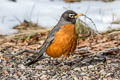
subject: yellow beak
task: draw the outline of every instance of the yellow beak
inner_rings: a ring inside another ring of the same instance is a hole
[[[77,18],[80,16],[83,16],[83,14],[81,13],[79,14],[78,14],[74,17]]]

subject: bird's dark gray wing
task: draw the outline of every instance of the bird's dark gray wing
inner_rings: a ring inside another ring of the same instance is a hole
[[[27,63],[28,66],[37,62],[40,58],[40,56],[41,58],[43,54],[51,43],[52,43],[55,37],[55,33],[61,28],[57,26],[56,26],[49,32],[48,36],[43,44],[40,49],[39,52],[38,56],[33,60],[31,62]]]

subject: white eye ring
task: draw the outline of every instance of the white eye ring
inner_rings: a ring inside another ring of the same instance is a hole
[[[71,18],[74,18],[75,14],[69,14],[70,19]]]

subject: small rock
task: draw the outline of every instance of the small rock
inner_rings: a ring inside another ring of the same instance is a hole
[[[103,80],[107,80],[107,78],[103,78]]]
[[[88,73],[84,72],[81,72],[80,75],[82,76],[84,76]]]
[[[76,75],[72,74],[73,79],[75,80],[79,80]]]
[[[36,66],[36,69],[40,69],[44,68],[40,65]]]
[[[20,67],[18,68],[25,69],[25,66],[22,64],[21,64],[17,66]]]
[[[94,66],[92,65],[91,65],[87,67],[91,70],[94,70]]]
[[[43,75],[39,78],[42,80],[47,80],[47,75]]]
[[[107,60],[107,63],[111,63],[112,61],[111,60]]]
[[[81,71],[82,70],[78,67],[77,67],[73,70],[77,71]]]
[[[83,80],[89,80],[91,79],[87,76],[83,76]]]
[[[83,71],[87,71],[87,67],[85,66],[86,67],[81,67],[82,72]]]
[[[5,70],[3,71],[5,75],[9,75],[9,73]]]
[[[20,76],[21,76],[22,73],[21,72],[17,72],[17,75]]]
[[[51,71],[48,71],[47,73],[52,76],[53,76],[57,73],[54,71],[55,72]]]
[[[113,76],[113,73],[107,73],[106,77],[111,76]]]

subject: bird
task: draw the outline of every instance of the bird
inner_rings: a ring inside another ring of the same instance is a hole
[[[63,57],[67,57],[71,54],[73,53],[76,48],[78,36],[77,35],[75,25],[76,21],[79,16],[83,16],[83,14],[82,13],[78,14],[75,11],[71,10],[66,10],[61,16],[59,21],[58,22],[48,34],[48,35],[46,39],[42,45],[38,53],[39,53],[37,57],[27,64],[28,65],[30,65],[36,63],[43,54],[44,53],[46,52],[47,55],[53,57],[53,58],[57,58],[63,56]]]

